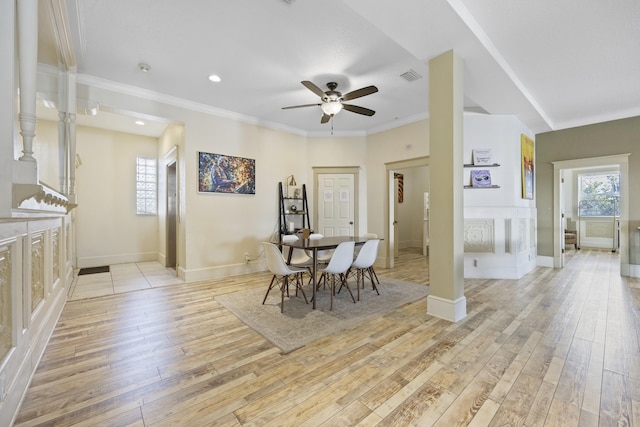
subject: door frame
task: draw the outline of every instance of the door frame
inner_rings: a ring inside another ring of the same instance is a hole
[[[180,206],[180,171],[178,159],[178,146],[172,146],[162,158],[162,165],[159,169],[163,172],[162,181],[158,183],[158,189],[162,188],[164,194],[158,194],[159,198],[162,197],[163,201],[162,205],[158,202],[159,212],[160,215],[160,206],[162,206],[162,215],[159,220],[164,220],[163,228],[164,232],[164,241],[159,242],[164,248],[159,252],[165,254],[161,257],[161,264],[167,267],[167,261],[168,245],[170,241],[168,234],[169,233],[168,216],[168,187],[167,170],[170,165],[175,164],[176,174],[176,201],[175,247],[174,250],[176,262],[175,267],[177,276],[180,265],[179,239],[180,233],[179,224],[181,223]]]
[[[425,166],[429,166],[429,156],[410,159],[385,163],[385,194],[386,206],[384,211],[385,219],[384,223],[385,227],[385,241],[386,251],[385,268],[393,268],[394,264],[394,255],[396,242],[393,241],[392,233],[394,228],[393,221],[394,221],[393,212],[395,200],[394,187],[394,174],[398,169],[402,169]]]
[[[564,240],[563,236],[561,212],[562,203],[560,199],[561,195],[561,170],[566,169],[573,169],[586,168],[596,166],[602,166],[617,165],[620,169],[620,262],[620,274],[623,276],[630,276],[629,251],[629,226],[628,222],[629,216],[629,171],[628,160],[630,153],[625,154],[552,162],[554,170],[553,231],[553,260],[554,268],[563,268],[562,245]]]
[[[359,178],[360,166],[345,166],[343,167],[312,167],[313,173],[313,204],[312,208],[313,212],[313,223],[317,228],[318,222],[318,197],[320,197],[318,190],[319,175],[328,174],[337,174],[354,175],[353,179],[354,183],[354,236],[360,236],[359,199]]]

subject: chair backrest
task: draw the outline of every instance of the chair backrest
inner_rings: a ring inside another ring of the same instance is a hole
[[[353,267],[362,269],[371,267],[374,263],[376,259],[380,240],[378,239],[373,239],[365,242],[360,249],[360,250],[356,259],[353,263]]]
[[[329,256],[332,252],[332,250],[318,250],[317,252],[318,258],[328,259]],[[324,237],[323,234],[319,233],[311,233],[308,238],[311,240],[320,239]],[[311,255],[308,251],[307,254],[308,256],[312,256]]]
[[[353,261],[353,257],[355,244],[355,241],[341,242],[335,249],[327,267],[323,270],[329,273],[336,274],[347,272]]]
[[[308,228],[304,228],[300,230],[302,235],[302,239],[308,239],[311,233],[311,230]]]
[[[282,242],[287,242],[296,241],[300,239],[296,236],[297,235],[292,234],[290,235],[283,235],[281,238]],[[288,247],[289,246],[284,246],[283,253],[284,258],[287,259],[292,248]]]
[[[267,267],[273,274],[285,276],[294,273],[287,265],[280,251],[276,245],[272,243],[268,242],[262,242],[264,250]]]

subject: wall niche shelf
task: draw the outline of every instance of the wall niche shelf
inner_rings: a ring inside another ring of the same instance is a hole
[[[493,164],[480,165],[472,164],[464,164],[463,167],[466,168],[481,168],[498,167],[501,165],[497,163],[493,163]]]

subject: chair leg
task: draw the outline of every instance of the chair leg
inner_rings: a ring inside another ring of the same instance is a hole
[[[287,289],[287,294],[288,292],[288,276],[284,276],[283,281],[284,279],[284,282],[281,291],[281,313],[283,313],[284,300],[285,288]]]
[[[276,278],[275,274],[272,278],[272,279],[269,286],[262,303],[264,305],[268,296],[269,293],[272,288],[273,288],[273,284],[276,279]]]
[[[378,290],[377,285],[378,284],[380,283],[373,267],[369,267],[369,269],[368,269],[372,285],[372,288],[376,291],[378,295],[380,295]],[[363,281],[363,287],[364,285],[364,279]],[[375,281],[377,283],[374,283],[374,279]]]
[[[356,299],[355,299],[353,294],[348,284],[346,275],[340,275],[342,283],[341,286],[342,289],[342,286],[346,287],[351,296],[352,299],[354,303],[356,303]]]
[[[306,295],[302,286],[303,282],[303,280],[302,273],[298,273],[296,279],[296,297],[297,295],[298,288],[300,290],[302,294],[306,304],[308,304],[308,301]]]
[[[330,311],[332,311],[333,305],[333,300],[335,288],[335,275],[332,274],[331,276],[330,291]]]

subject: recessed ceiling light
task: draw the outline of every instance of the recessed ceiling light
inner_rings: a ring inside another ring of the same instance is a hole
[[[221,77],[215,74],[212,74],[208,77],[210,81],[215,82],[217,83],[222,81]]]
[[[139,63],[138,65],[139,69],[143,72],[146,72],[150,71],[150,66],[147,64],[143,63]]]
[[[145,122],[141,120],[136,120],[135,123],[137,125],[144,126],[145,124]]]

